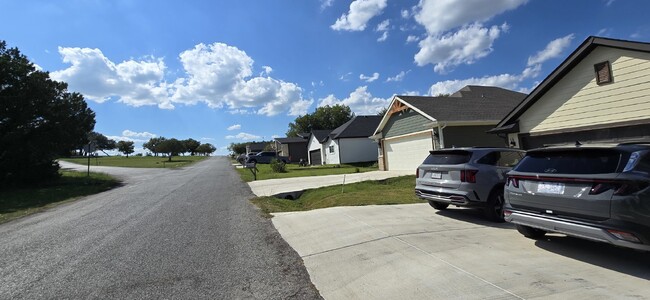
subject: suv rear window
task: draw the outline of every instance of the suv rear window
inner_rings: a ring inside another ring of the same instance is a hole
[[[523,172],[544,173],[573,174],[595,174],[616,173],[622,158],[622,153],[609,149],[570,149],[572,150],[552,151],[543,151],[529,152],[515,168],[515,171]]]
[[[467,151],[457,150],[452,151],[434,151],[424,160],[423,164],[440,165],[450,165],[467,163],[470,160],[472,153]]]

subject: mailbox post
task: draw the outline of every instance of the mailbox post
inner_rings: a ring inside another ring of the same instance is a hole
[[[256,180],[256,175],[258,171],[258,169],[256,167],[256,163],[247,163],[243,166],[246,168],[250,170],[254,177],[254,180]]]

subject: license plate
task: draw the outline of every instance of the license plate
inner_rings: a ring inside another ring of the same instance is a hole
[[[541,193],[552,194],[563,194],[564,192],[565,185],[562,183],[554,183],[542,182],[540,183],[539,183],[537,188],[537,192]]]
[[[432,172],[431,174],[431,178],[434,179],[440,179],[442,178],[442,174],[439,172]]]

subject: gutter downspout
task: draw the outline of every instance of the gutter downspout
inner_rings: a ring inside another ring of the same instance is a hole
[[[445,123],[444,122],[441,126],[439,122],[438,125],[438,131],[440,147],[441,149],[444,148],[445,148],[444,139],[443,129],[447,127],[447,124]]]

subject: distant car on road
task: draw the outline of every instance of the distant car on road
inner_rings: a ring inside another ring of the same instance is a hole
[[[428,201],[433,208],[444,211],[450,205],[462,207],[475,207],[483,209],[487,218],[496,222],[503,222],[503,188],[506,181],[506,174],[526,153],[522,150],[507,148],[461,148],[445,149],[430,151],[430,154],[417,169],[415,193],[420,198]]]
[[[572,236],[650,252],[650,144],[616,144],[614,145],[584,145],[544,148],[529,151],[519,164],[509,173],[505,191],[505,220],[515,224],[518,231],[525,236],[534,239],[541,238],[548,232],[557,232]]]
[[[283,163],[287,163],[289,162],[289,158],[285,156],[278,156],[276,152],[272,151],[262,151],[264,152],[260,152],[255,155],[251,156],[249,155],[247,158],[246,163],[252,163],[267,164],[271,163],[271,159],[276,159],[283,162]]]

